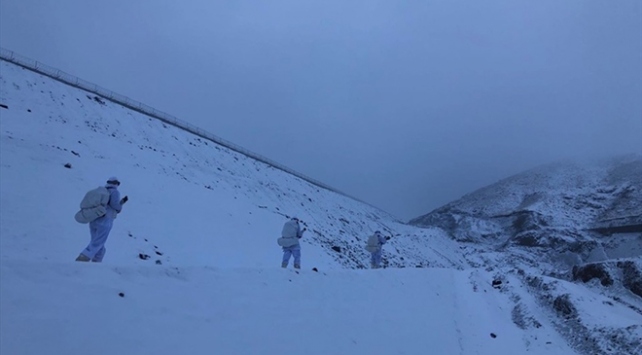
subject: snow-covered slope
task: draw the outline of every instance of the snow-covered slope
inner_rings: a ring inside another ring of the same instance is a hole
[[[537,268],[505,268],[502,252],[452,239],[449,231],[437,227],[421,228],[400,223],[383,211],[323,189],[213,143],[80,90],[62,84],[0,60],[0,110],[0,354],[82,353],[195,354],[271,354],[275,353],[352,354],[573,354],[577,349],[587,354],[598,348],[616,354],[635,353],[642,318],[628,299],[617,301],[590,288],[545,276]],[[89,264],[72,262],[89,239],[87,227],[72,220],[84,193],[115,174],[123,182],[119,190],[131,198],[114,224],[104,264]],[[303,239],[303,270],[298,273],[279,268],[281,252],[275,241],[287,216],[301,217],[310,231]],[[384,250],[385,270],[358,270],[367,265],[368,255],[363,249],[367,235],[377,229],[394,236]],[[559,304],[563,317],[594,315],[584,328],[567,326],[549,304]],[[569,332],[597,340],[595,344],[575,343]],[[611,344],[603,334],[613,337],[625,345]],[[548,294],[538,291],[545,283]]]
[[[613,226],[642,224],[642,155],[629,155],[614,158],[591,161],[564,161],[536,168],[511,177],[476,191],[429,214],[412,220],[412,224],[427,224],[439,213],[455,213],[483,218],[500,218],[518,211],[531,211],[551,219],[550,224],[556,226],[581,226],[589,229],[595,225],[600,225],[606,222],[626,217],[630,219]]]
[[[367,265],[368,256],[363,247],[366,237],[377,229],[395,235],[386,251],[387,265],[416,267],[430,260],[433,266],[462,267],[464,263],[455,243],[438,230],[424,231],[398,223],[387,213],[335,193],[319,188],[293,176],[174,127],[11,64],[0,61],[2,89],[0,100],[9,107],[0,111],[2,118],[2,247],[0,253],[7,258],[62,261],[72,259],[82,248],[88,236],[87,227],[74,222],[73,217],[85,192],[105,182],[109,176],[116,175],[122,180],[121,192],[131,197],[125,210],[115,223],[108,245],[107,260],[119,263],[141,263],[139,252],[153,257],[142,263],[161,262],[168,265],[250,266],[265,267],[279,265],[279,248],[276,243],[286,216],[296,215],[304,221],[309,231],[304,240],[304,265],[324,268],[361,267]],[[37,247],[32,244],[34,238],[41,238]]]
[[[409,222],[416,226],[437,226],[446,230],[456,239],[496,246],[541,247],[547,248],[547,257],[558,260],[561,254],[574,253],[575,259],[587,262],[641,256],[640,245],[636,236],[642,234],[642,155],[631,155],[589,162],[562,162],[540,167],[506,179],[481,189],[430,213]]]
[[[554,311],[559,318],[558,328],[576,348],[586,353],[598,353],[612,351],[619,353],[641,349],[642,329],[642,211],[642,156],[634,155],[591,161],[565,161],[533,169],[481,189],[430,213],[412,220],[411,224],[431,228],[438,227],[446,230],[453,239],[461,241],[477,249],[477,253],[466,256],[476,266],[494,268],[498,280],[513,272],[520,283],[527,285],[543,306]],[[609,305],[621,304],[634,322],[626,326],[590,316],[583,315],[579,308],[596,309],[597,305],[587,306],[582,304],[597,297],[607,297],[601,303]],[[588,296],[579,290],[587,290],[575,285],[566,285],[564,281],[589,282],[585,287],[595,294]],[[612,344],[603,343],[611,337]]]
[[[549,324],[527,333],[512,323],[508,297],[498,294],[484,281],[485,273],[438,269],[401,269],[382,272],[363,271],[295,272],[269,269],[168,268],[119,267],[104,265],[77,266],[71,263],[48,263],[47,269],[30,262],[12,261],[2,263],[2,282],[23,289],[23,294],[4,287],[0,296],[2,304],[2,354],[41,354],[43,348],[54,353],[77,354],[90,352],[94,354],[267,354],[283,353],[312,354],[523,354],[526,342],[532,342],[531,351],[536,354],[569,354],[569,348]],[[14,311],[16,305],[24,305],[19,313]],[[471,280],[480,284],[474,290]]]

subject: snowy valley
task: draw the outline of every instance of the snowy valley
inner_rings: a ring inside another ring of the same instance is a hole
[[[105,99],[5,61],[0,61],[0,290],[0,354],[82,353],[107,354],[272,354],[281,352],[316,354],[642,354],[642,157],[635,155],[593,163],[561,163],[520,174],[483,189],[406,224],[376,208],[318,186],[222,146]],[[113,225],[104,263],[83,264],[72,261],[89,240],[88,228],[72,219],[85,192],[115,175],[121,179],[121,193],[131,198]],[[300,218],[308,230],[302,241],[302,271],[280,269],[281,252],[276,242],[283,224],[291,215]],[[376,229],[393,238],[384,248],[384,269],[369,270],[365,241]]]

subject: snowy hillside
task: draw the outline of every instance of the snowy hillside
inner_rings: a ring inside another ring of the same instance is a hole
[[[538,247],[547,249],[549,260],[558,259],[571,248],[578,260],[586,262],[642,256],[642,245],[637,237],[642,235],[642,155],[632,155],[590,162],[563,162],[540,167],[506,179],[472,193],[424,216],[414,219],[409,223],[420,226],[437,226],[449,232],[452,237],[459,240],[497,246]],[[631,241],[625,244],[613,242],[622,239]]]
[[[400,224],[386,213],[335,193],[324,190],[276,169],[154,119],[2,61],[2,89],[0,99],[9,109],[2,109],[2,204],[13,208],[2,210],[2,253],[11,252],[10,257],[62,261],[75,257],[87,237],[87,227],[77,223],[72,219],[85,192],[105,182],[109,176],[116,175],[122,180],[121,193],[131,197],[126,209],[115,223],[107,258],[116,263],[140,263],[139,253],[153,256],[146,263],[158,260],[167,265],[253,266],[264,267],[279,265],[279,248],[275,242],[287,217],[295,215],[303,220],[309,231],[304,240],[304,265],[327,268],[367,266],[368,255],[363,248],[365,238],[377,229],[395,235],[386,251],[386,260],[389,265],[415,267],[430,259],[432,266],[462,267],[464,263],[455,244],[439,230],[423,231]],[[34,250],[26,236],[42,236],[45,244]],[[32,215],[44,218],[43,223],[32,223]]]
[[[233,151],[83,91],[63,84],[0,60],[0,232],[0,354],[84,353],[105,354],[265,354],[284,353],[329,354],[596,354],[637,354],[642,347],[642,308],[624,287],[617,300],[609,293],[553,275],[546,266],[539,270],[528,251],[511,265],[505,261],[521,251],[500,250],[486,244],[462,243],[447,226],[423,228],[402,224],[383,211],[323,189]],[[120,193],[131,198],[114,223],[103,264],[73,262],[89,240],[88,226],[75,223],[73,216],[84,193],[114,175],[121,179]],[[302,240],[302,271],[280,269],[281,252],[275,241],[287,216],[300,217],[309,230]],[[393,236],[384,249],[384,270],[363,270],[369,259],[364,247],[366,237],[376,229]],[[622,258],[611,266],[623,270],[618,286],[634,282],[640,262]],[[621,244],[622,253],[633,250]]]
[[[560,318],[559,329],[576,347],[587,353],[600,353],[617,347],[613,345],[607,347],[593,346],[591,342],[609,336],[617,340],[615,344],[630,344],[615,351],[642,351],[642,247],[642,155],[630,155],[615,158],[581,162],[577,161],[560,162],[530,170],[481,189],[428,214],[412,220],[411,224],[431,228],[438,227],[444,229],[454,239],[481,250],[477,254],[467,256],[473,264],[496,268],[498,278],[514,272],[547,307],[555,311]],[[623,304],[634,322],[625,327],[593,320],[580,314],[578,304],[587,299],[578,286],[562,286],[565,280],[581,283],[598,296],[610,298],[605,304]],[[571,325],[567,324],[570,317],[576,322]]]
[[[447,211],[487,218],[499,218],[517,211],[530,211],[551,218],[551,224],[557,226],[577,225],[588,228],[604,225],[610,222],[611,227],[640,226],[638,231],[642,231],[642,168],[642,155],[632,155],[615,158],[581,162],[577,161],[560,162],[530,170],[481,189],[445,206],[430,214],[410,221],[414,224],[424,224],[437,214]]]

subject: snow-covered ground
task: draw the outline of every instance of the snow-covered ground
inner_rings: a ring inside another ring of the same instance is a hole
[[[453,240],[439,228],[424,229],[402,224],[383,211],[323,189],[186,132],[0,60],[0,103],[9,108],[0,108],[0,354],[84,353],[103,354],[270,354],[279,353],[334,354],[575,354],[555,314],[549,314],[539,294],[531,291],[533,280],[492,267],[492,253]],[[121,179],[121,193],[131,198],[113,225],[103,264],[77,263],[73,261],[89,240],[88,228],[72,219],[85,192],[115,175]],[[275,241],[287,216],[301,217],[309,231],[302,240],[303,268],[300,272],[280,269],[281,252]],[[378,229],[393,237],[384,250],[386,269],[364,271],[369,255],[362,249],[369,234]],[[583,300],[588,312],[606,301],[585,287],[556,279],[556,287]],[[616,315],[607,321],[623,328],[642,323],[642,316],[615,303]],[[471,267],[484,258],[491,261],[477,268]],[[505,282],[501,287],[490,284],[499,278]]]
[[[542,313],[550,311],[560,332],[575,349],[587,354],[604,353],[627,353],[642,354],[642,155],[631,154],[617,157],[552,163],[505,179],[471,193],[437,210],[415,219],[411,223],[422,226],[441,227],[455,239],[477,246],[476,252],[466,255],[467,260],[474,266],[494,268],[498,280],[514,275],[513,283],[526,285]],[[517,300],[520,315],[524,310],[522,302]],[[511,297],[516,300],[523,298],[521,292]],[[515,288],[503,288],[503,292],[512,292]],[[573,284],[566,281],[573,281],[586,284]]]
[[[550,326],[527,334],[512,323],[510,307],[506,307],[506,301],[487,284],[473,290],[469,280],[470,272],[445,269],[336,270],[325,272],[303,271],[299,273],[271,268],[154,267],[149,266],[82,265],[54,262],[3,261],[2,266],[2,354],[41,354],[44,348],[53,353],[78,354],[90,352],[97,354],[272,354],[280,353],[313,354],[523,354],[525,338],[535,342],[532,353],[568,354],[568,347]],[[476,274],[482,283],[486,275]]]

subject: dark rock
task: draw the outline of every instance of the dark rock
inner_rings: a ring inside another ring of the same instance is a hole
[[[1,107],[5,109],[8,109],[8,106],[4,104],[0,104],[0,108]]]
[[[139,253],[138,257],[142,260],[147,260],[151,257],[149,255],[141,253]]]
[[[577,310],[574,306],[570,300],[569,294],[565,294],[557,297],[553,302],[553,306],[556,311],[560,314],[567,318],[573,317],[577,315]]]
[[[31,109],[26,110],[29,112],[32,112]]]
[[[592,250],[598,247],[599,247],[599,243],[596,242],[598,241],[590,240],[582,240],[584,241],[580,241],[568,243],[566,247],[567,247],[570,252],[583,255],[587,254]]]
[[[635,263],[631,261],[624,261],[616,263],[618,268],[622,269],[623,285],[627,288],[633,293],[642,298],[642,273],[637,267]]]
[[[66,168],[71,169],[72,167],[73,166],[69,163],[67,163],[63,166]]]
[[[312,271],[317,272],[318,272],[318,270],[315,266],[314,268],[313,266]]]
[[[337,246],[332,246],[331,249],[337,252],[341,253],[341,247]]]
[[[512,226],[516,232],[516,234],[522,232],[526,231],[539,229],[541,227],[537,223],[532,213],[522,213],[516,212],[517,215],[513,221]]]
[[[155,263],[157,265],[162,265],[162,264],[161,260],[156,260]]]
[[[502,281],[497,279],[492,281],[492,287],[497,288],[501,288]]]
[[[514,244],[527,247],[541,247],[547,245],[542,242],[538,235],[530,232],[526,232],[515,236],[512,240]]]
[[[582,266],[573,266],[572,272],[573,280],[577,280],[580,279],[581,281],[586,283],[594,278],[598,278],[603,286],[611,286],[614,282],[604,264],[589,264]]]
[[[495,338],[498,336],[494,333],[490,333],[491,338]]]
[[[118,295],[121,297],[124,297],[126,295],[122,292],[121,291]]]

